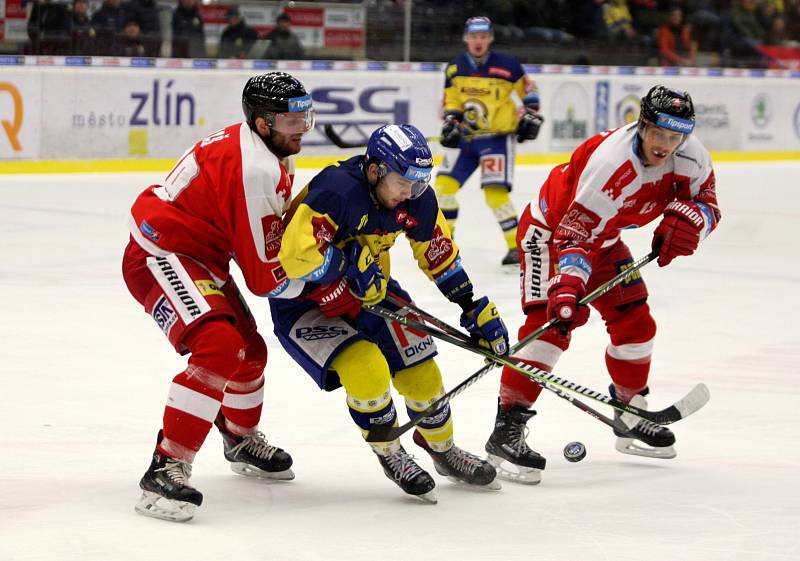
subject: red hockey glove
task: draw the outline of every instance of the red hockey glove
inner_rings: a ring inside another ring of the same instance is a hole
[[[700,239],[700,234],[705,224],[702,213],[697,204],[683,201],[673,201],[666,206],[662,220],[655,230],[652,246],[654,250],[660,244],[658,263],[660,267],[667,266],[676,256],[689,256],[697,249]]]
[[[349,291],[348,284],[346,277],[341,278],[320,286],[309,293],[306,296],[319,304],[320,310],[326,318],[330,318],[344,316],[355,319],[361,309],[361,302]]]
[[[547,317],[560,319],[559,328],[565,334],[575,328],[585,324],[588,320],[590,311],[586,305],[578,305],[578,301],[585,295],[585,284],[579,277],[566,274],[558,274],[551,280],[548,290],[548,300]]]

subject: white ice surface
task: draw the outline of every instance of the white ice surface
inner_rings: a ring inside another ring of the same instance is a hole
[[[120,276],[120,257],[128,236],[123,219],[136,194],[163,174],[0,176],[0,275],[2,415],[0,425],[0,560],[272,560],[627,560],[780,561],[800,558],[800,461],[797,414],[800,352],[797,239],[800,228],[800,164],[718,164],[718,187],[724,222],[695,255],[660,270],[654,263],[644,269],[659,330],[651,376],[651,408],[661,408],[681,398],[697,381],[707,382],[713,396],[705,409],[676,425],[678,458],[667,461],[623,456],[614,450],[612,433],[605,426],[545,391],[540,399],[529,442],[549,459],[541,486],[527,487],[506,483],[500,492],[478,492],[437,477],[438,506],[415,503],[387,480],[348,416],[342,390],[326,395],[287,357],[272,334],[266,302],[249,296],[270,353],[262,429],[295,457],[296,481],[268,484],[233,475],[222,455],[220,437],[212,432],[197,458],[192,481],[206,498],[194,521],[182,526],[135,515],[139,479],[148,465],[170,380],[184,367],[153,322],[128,294]],[[456,239],[478,291],[494,298],[513,334],[521,322],[516,275],[500,271],[501,237],[475,183],[462,192],[462,216]],[[457,443],[480,453],[493,425],[499,370],[453,400]],[[593,316],[559,364],[558,375],[605,392],[608,384],[603,359],[606,337],[602,324]],[[394,250],[394,273],[422,307],[456,324],[457,312],[418,271],[402,238]],[[450,388],[482,366],[480,358],[440,343],[440,367]],[[520,211],[548,168],[519,168],[514,197]],[[579,464],[566,463],[561,448],[573,439],[585,442],[589,455]],[[637,257],[648,251],[651,228],[624,235]],[[405,437],[425,468],[433,471],[430,460]],[[301,170],[299,183],[312,175]]]

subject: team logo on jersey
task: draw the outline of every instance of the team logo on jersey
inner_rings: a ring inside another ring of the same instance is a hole
[[[169,336],[169,332],[177,320],[178,316],[166,297],[162,295],[157,301],[153,308],[151,314],[165,335]]]
[[[155,242],[159,241],[161,236],[160,233],[151,226],[145,221],[143,220],[140,225],[140,230],[144,235],[150,239]]]
[[[403,225],[404,229],[410,230],[417,226],[418,224],[417,220],[414,217],[410,216],[406,210],[396,210],[396,222]]]
[[[287,275],[284,270],[282,266],[278,265],[280,266],[275,267],[271,272],[275,281],[279,284],[283,282],[283,281],[287,279]]]
[[[322,216],[312,218],[312,229],[314,237],[319,244],[327,244],[332,243],[334,238],[335,228],[331,222],[326,218]]]
[[[270,215],[262,218],[262,225],[264,236],[265,251],[267,260],[272,260],[277,259],[281,244],[281,239],[283,234],[284,228],[282,220],[278,216]]]
[[[589,239],[591,231],[599,224],[599,218],[581,205],[576,203],[574,208],[571,209],[568,214],[563,217],[556,231],[556,236],[568,239],[576,240],[585,240]]]
[[[295,330],[295,337],[307,341],[316,341],[334,338],[340,336],[344,336],[349,333],[347,329],[339,326],[315,326],[311,327],[300,327]]]
[[[452,241],[445,237],[439,225],[436,225],[433,235],[425,255],[430,270],[436,269],[446,261],[453,253],[453,246]]]

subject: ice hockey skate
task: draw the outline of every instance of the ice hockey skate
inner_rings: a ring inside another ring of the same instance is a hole
[[[140,487],[143,491],[142,496],[135,506],[135,511],[142,515],[174,522],[186,522],[192,519],[196,510],[202,503],[203,498],[202,494],[188,484],[192,469],[190,464],[172,458],[161,453],[156,448],[150,466],[140,481]]]
[[[398,450],[386,455],[376,454],[386,476],[397,484],[404,492],[430,504],[437,504],[437,498],[434,491],[435,483],[431,476],[416,463],[413,456],[409,455],[402,446]]]
[[[428,453],[434,461],[434,467],[438,473],[457,483],[464,483],[493,490],[498,490],[502,487],[496,479],[497,473],[494,467],[488,462],[454,445],[445,452],[434,451],[419,431],[415,431],[413,437],[414,442]]]
[[[613,433],[617,436],[615,447],[620,453],[654,458],[669,459],[675,458],[677,454],[674,448],[675,438],[674,434],[667,428],[647,420],[641,419],[634,427],[624,431],[615,428]],[[647,409],[647,402],[644,396],[650,391],[646,387],[642,392],[631,399],[630,404],[641,409]],[[615,410],[615,420],[621,426],[627,426],[623,421],[623,412]],[[612,396],[616,398],[616,390],[613,383],[609,389]]]
[[[489,461],[497,470],[497,478],[524,484],[538,484],[541,480],[541,471],[545,469],[546,459],[527,445],[526,438],[529,431],[527,423],[537,412],[521,407],[513,407],[506,412],[498,402],[498,410],[495,423],[495,427],[485,446]]]
[[[502,258],[501,264],[504,266],[518,266],[520,262],[518,253],[516,247],[508,250],[507,254]]]
[[[291,480],[296,476],[290,468],[293,462],[292,457],[281,448],[269,444],[263,433],[257,432],[243,436],[236,435],[227,430],[224,417],[220,413],[214,423],[222,434],[225,458],[230,462],[232,471],[238,474],[259,479]]]

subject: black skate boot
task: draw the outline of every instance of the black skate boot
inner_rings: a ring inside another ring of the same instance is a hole
[[[196,510],[202,503],[203,495],[188,484],[192,469],[190,464],[172,458],[161,453],[156,448],[150,466],[138,484],[144,493],[135,507],[136,512],[143,515],[169,521],[180,522],[186,522],[192,519]],[[158,441],[163,437],[160,430]]]
[[[498,478],[525,484],[538,484],[541,480],[541,471],[545,469],[546,459],[527,445],[526,440],[528,429],[526,424],[537,412],[521,407],[514,407],[507,411],[501,407],[498,399],[498,410],[494,430],[485,446],[489,462],[497,468]]]
[[[413,439],[416,444],[426,450],[433,460],[437,473],[457,482],[463,482],[471,485],[482,486],[494,490],[498,490],[502,487],[496,480],[497,473],[494,467],[488,462],[454,445],[445,452],[438,452],[433,450],[420,432],[415,430]]]
[[[512,249],[511,248],[503,258],[501,264],[504,266],[519,265],[520,261],[519,260],[519,256],[516,248]]]
[[[618,426],[626,428],[628,430],[614,429],[614,433],[617,437],[615,447],[620,452],[627,454],[656,458],[669,459],[676,457],[676,452],[673,446],[676,440],[674,435],[668,428],[644,419],[640,419],[633,428],[628,428],[623,419],[623,413],[615,409],[615,421]],[[630,404],[641,409],[647,409],[647,403],[645,397],[650,390],[646,388],[631,399]],[[609,390],[612,397],[617,397],[615,385],[611,384]],[[646,448],[635,441],[647,444]]]
[[[293,462],[292,457],[282,449],[268,443],[263,433],[257,432],[244,436],[235,435],[226,429],[224,417],[220,411],[214,423],[222,434],[225,458],[231,463],[231,470],[239,474],[260,479],[291,480],[296,476],[290,468]]]
[[[406,452],[402,446],[397,451],[386,455],[376,454],[386,476],[397,484],[405,493],[417,497],[426,502],[436,504],[437,500],[434,492],[435,482],[429,474],[416,464],[413,457]]]

